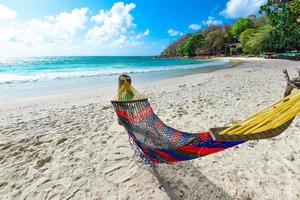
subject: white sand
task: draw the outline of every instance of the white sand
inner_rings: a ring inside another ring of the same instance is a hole
[[[232,149],[191,161],[183,162],[176,165],[159,165],[154,171],[149,167],[143,166],[128,143],[128,137],[124,130],[116,122],[116,117],[109,101],[116,94],[114,89],[100,89],[82,94],[47,98],[2,105],[0,111],[0,199],[171,199],[279,199],[295,200],[300,198],[300,121],[297,117],[288,130],[279,136],[271,139],[249,142]],[[195,132],[218,126],[222,126],[233,120],[243,119],[281,97],[286,86],[281,70],[286,67],[292,76],[296,75],[295,69],[300,66],[300,62],[280,60],[266,60],[253,58],[245,59],[245,63],[235,68],[221,70],[210,73],[197,74],[160,81],[144,87],[136,86],[141,92],[148,96],[154,110],[167,124],[186,131]]]

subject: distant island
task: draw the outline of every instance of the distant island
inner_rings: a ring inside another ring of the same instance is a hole
[[[260,16],[251,15],[245,18],[239,18],[233,25],[219,25],[207,27],[206,29],[193,33],[186,34],[176,41],[172,43],[161,53],[160,57],[200,57],[223,56],[248,55],[258,55],[262,54],[266,57],[270,57],[274,56],[283,58],[288,57],[292,59],[300,59],[300,4],[299,0],[288,0],[284,1],[280,0],[268,0],[268,2],[259,9]]]

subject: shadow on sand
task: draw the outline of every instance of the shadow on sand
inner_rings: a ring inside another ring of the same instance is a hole
[[[172,200],[183,199],[211,200],[233,200],[235,199],[228,194],[221,188],[212,182],[202,174],[199,171],[192,163],[187,162],[183,162],[175,165],[168,165],[164,164],[156,166],[152,166],[152,172],[159,182],[163,187],[168,195]]]

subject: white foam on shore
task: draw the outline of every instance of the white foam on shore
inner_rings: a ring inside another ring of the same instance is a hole
[[[89,77],[93,77],[108,76],[117,75],[123,73],[131,74],[140,73],[158,72],[162,71],[173,70],[183,70],[203,68],[213,66],[219,66],[224,65],[230,62],[227,60],[218,60],[210,62],[198,64],[185,65],[163,66],[161,67],[157,66],[153,67],[137,68],[138,67],[132,68],[107,68],[88,70],[64,71],[58,72],[46,72],[38,73],[18,74],[8,73],[0,74],[0,85],[7,84],[27,82],[35,82],[45,80],[52,80],[71,79]]]

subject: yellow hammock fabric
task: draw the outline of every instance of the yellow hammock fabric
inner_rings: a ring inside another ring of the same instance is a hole
[[[132,87],[130,83],[125,79],[124,82],[118,92],[117,95],[116,99],[120,101],[127,101],[143,99],[146,98],[140,94],[136,89]]]
[[[290,120],[300,113],[300,90],[297,91],[289,95],[274,103],[268,107],[245,120],[238,123],[230,127],[219,133],[220,136],[225,134],[230,135],[242,135],[253,134],[262,132],[270,130],[278,127],[282,125]]]

